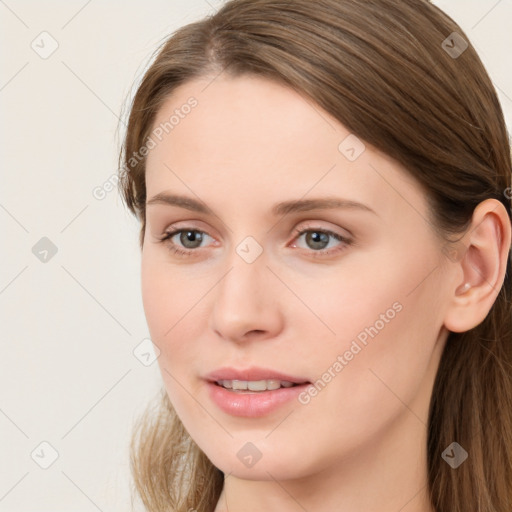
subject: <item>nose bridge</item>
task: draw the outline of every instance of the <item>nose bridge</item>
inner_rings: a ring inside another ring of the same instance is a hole
[[[253,240],[244,240],[235,247],[227,262],[229,270],[218,284],[213,306],[212,319],[212,328],[223,337],[233,340],[242,340],[246,334],[252,331],[263,332],[274,335],[281,325],[281,313],[274,287],[270,287],[269,278],[273,276],[267,267],[267,259],[262,249],[258,249]]]
[[[266,268],[267,260],[267,255],[264,251],[263,246],[252,236],[247,236],[230,250],[227,256],[227,265],[230,270],[220,284],[220,295],[219,300],[235,301],[243,306],[245,298],[245,303],[252,308],[256,307],[260,297],[264,293],[264,289],[260,289],[262,284],[267,280],[265,274],[270,271]]]
[[[234,251],[229,260],[229,271],[219,284],[216,300],[217,305],[229,307],[232,315],[235,315],[250,314],[259,310],[265,298],[265,293],[264,284],[267,280],[263,273],[268,272],[264,257],[260,256],[254,261],[248,263]]]

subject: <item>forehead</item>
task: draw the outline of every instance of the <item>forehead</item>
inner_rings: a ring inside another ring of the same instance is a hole
[[[344,145],[358,142],[346,127],[306,97],[287,87],[260,77],[249,75],[233,78],[221,75],[188,82],[177,88],[166,100],[156,116],[153,132],[160,127],[160,140],[154,137],[156,145],[148,155],[146,176],[148,197],[165,190],[170,190],[197,195],[214,207],[232,208],[234,212],[260,205],[303,196],[337,195],[369,204],[383,212],[396,209],[399,196],[389,183],[389,179],[400,181],[396,186],[404,188],[419,188],[396,162],[366,144],[362,153],[354,161],[347,158]],[[402,190],[410,195],[412,190]]]
[[[307,155],[310,146],[318,146],[321,142],[324,149],[330,148],[331,159],[337,152],[337,140],[346,132],[345,128],[316,106],[310,100],[289,88],[277,83],[257,76],[249,75],[233,78],[221,75],[188,82],[177,88],[165,102],[158,113],[154,127],[163,126],[175,113],[173,126],[166,139],[172,139],[176,147],[183,149],[180,154],[193,148],[196,158],[206,154],[226,157],[230,154],[242,158],[264,158],[286,149],[288,160]],[[185,105],[193,97],[198,104],[189,110]],[[297,143],[308,141],[307,148]],[[180,109],[189,113],[180,115]]]

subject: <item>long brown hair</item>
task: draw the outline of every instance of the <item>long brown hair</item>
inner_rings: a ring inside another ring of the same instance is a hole
[[[433,226],[450,247],[453,238],[468,227],[475,207],[484,199],[495,198],[503,204],[511,216],[510,194],[512,167],[510,144],[504,119],[494,86],[465,33],[451,18],[426,0],[231,0],[214,15],[180,28],[165,42],[145,74],[132,103],[127,131],[120,157],[121,192],[128,207],[141,220],[141,248],[145,229],[145,158],[133,157],[148,142],[158,109],[176,87],[192,79],[224,73],[234,77],[248,72],[279,82],[305,95],[363,140],[400,162],[426,191]],[[512,340],[511,263],[508,259],[505,281],[485,321],[468,332],[449,334],[434,385],[428,425],[428,485],[432,505],[436,512],[505,512],[512,505]],[[130,453],[136,490],[148,511],[212,512],[223,486],[223,473],[212,465],[187,434],[163,390],[155,409],[149,408],[135,429]],[[470,455],[455,471],[441,458],[442,452],[456,440]]]

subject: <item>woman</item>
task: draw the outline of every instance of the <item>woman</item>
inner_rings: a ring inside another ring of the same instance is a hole
[[[427,1],[371,0],[232,0],[213,16],[181,28],[163,45],[135,94],[121,158],[122,191],[127,205],[141,219],[142,293],[151,339],[160,351],[159,363],[164,385],[157,411],[148,410],[133,438],[131,465],[137,490],[147,510],[238,512],[262,510],[449,512],[504,512],[512,505],[512,333],[510,256],[511,234],[511,152],[503,116],[493,85],[466,35],[455,22]]]

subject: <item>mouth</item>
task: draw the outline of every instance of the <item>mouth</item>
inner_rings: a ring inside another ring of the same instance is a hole
[[[211,373],[205,377],[210,399],[224,412],[230,415],[249,418],[263,417],[283,407],[292,405],[297,398],[312,383],[305,378],[292,376],[273,370],[253,367],[245,370],[226,368],[220,369]]]

